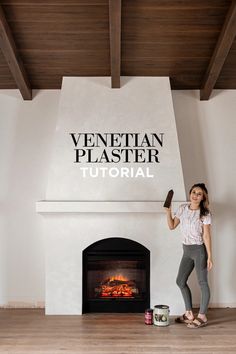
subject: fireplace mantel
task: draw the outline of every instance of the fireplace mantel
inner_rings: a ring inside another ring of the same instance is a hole
[[[162,213],[165,211],[163,207],[164,201],[72,201],[66,200],[63,201],[49,200],[36,201],[36,212],[39,213]],[[175,210],[180,204],[186,202],[185,201],[181,202],[172,202],[172,209]]]

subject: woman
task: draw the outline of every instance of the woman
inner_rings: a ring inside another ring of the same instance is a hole
[[[210,297],[210,291],[207,278],[207,273],[212,267],[211,234],[211,217],[209,209],[208,192],[204,183],[199,183],[193,185],[189,193],[190,199],[190,203],[181,204],[173,218],[172,215],[171,208],[166,208],[168,225],[171,230],[173,230],[180,224],[181,230],[183,237],[183,256],[179,268],[179,270],[176,282],[181,290],[185,305],[186,313],[182,316],[177,318],[175,322],[183,323],[187,323],[188,328],[199,328],[207,325],[207,319],[206,315]],[[188,278],[194,268],[195,267],[198,281],[201,291],[201,300],[199,313],[195,319],[194,317],[192,307],[192,299],[191,292],[187,284]]]

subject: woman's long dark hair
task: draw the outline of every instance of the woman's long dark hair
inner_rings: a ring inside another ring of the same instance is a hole
[[[208,215],[210,213],[209,208],[208,190],[207,189],[204,183],[197,183],[192,186],[189,192],[190,195],[192,191],[192,190],[197,187],[202,189],[203,193],[203,199],[200,203],[200,219],[204,216]]]

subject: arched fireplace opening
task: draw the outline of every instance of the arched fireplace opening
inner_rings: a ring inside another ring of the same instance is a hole
[[[92,244],[83,251],[83,313],[96,312],[143,312],[146,308],[150,307],[150,251],[145,247],[139,243],[129,239],[117,237],[110,237],[112,238],[103,239]]]

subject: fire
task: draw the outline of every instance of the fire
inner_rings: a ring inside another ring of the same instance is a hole
[[[122,281],[128,281],[128,278],[125,277],[121,274],[117,275],[116,275],[109,278],[109,281],[117,281],[115,280]]]
[[[95,289],[96,294],[100,297],[133,297],[138,294],[138,290],[134,281],[129,279],[121,274],[117,274],[106,279],[100,284],[98,288]]]
[[[108,287],[106,286],[103,287],[102,290],[101,296],[104,297],[131,297],[133,296],[132,291],[128,286],[121,285],[121,286]]]

